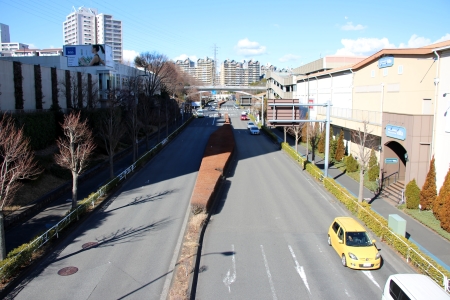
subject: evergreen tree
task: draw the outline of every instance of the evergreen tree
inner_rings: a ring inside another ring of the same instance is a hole
[[[432,209],[432,205],[434,204],[437,194],[436,182],[435,161],[434,157],[433,157],[430,163],[430,167],[424,184],[421,191],[420,196],[420,201],[421,209],[424,210],[428,210]]]
[[[375,154],[375,151],[372,149],[369,161],[368,168],[368,175],[369,181],[375,181],[379,176],[379,172],[380,170],[377,158]]]
[[[441,227],[448,232],[450,232],[450,193],[447,193],[445,196],[444,203],[441,210],[440,217],[441,218],[440,222]]]
[[[417,184],[415,180],[416,179],[412,179],[406,186],[405,193],[406,201],[406,205],[408,209],[418,209],[420,201],[420,189]]]
[[[350,154],[345,160],[346,167],[346,171],[349,172],[354,172],[358,171],[358,163],[354,158],[352,154]]]
[[[441,215],[443,212],[443,206],[447,197],[448,194],[450,194],[450,168],[447,173],[443,184],[440,189],[439,194],[436,199],[433,205],[433,212],[435,216],[438,220],[441,220]]]
[[[325,141],[326,135],[326,131],[325,129],[321,132],[318,144],[318,152],[320,153],[324,153],[325,151]]]
[[[344,136],[344,131],[341,129],[338,140],[337,141],[337,145],[335,157],[336,161],[341,161],[343,158],[345,154]]]

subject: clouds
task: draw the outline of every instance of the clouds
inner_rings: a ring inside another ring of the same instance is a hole
[[[300,56],[292,54],[287,54],[282,57],[278,59],[280,60],[278,61],[285,63],[283,62],[296,61],[300,58]]]
[[[261,55],[266,53],[266,47],[261,45],[257,42],[253,42],[248,39],[249,38],[244,38],[246,39],[239,40],[237,44],[234,48],[237,54],[240,55],[247,57],[252,56],[256,56]]]
[[[180,60],[184,61],[188,58],[190,58],[191,61],[197,62],[198,59],[197,56],[193,55],[182,54],[172,59],[175,61]]]
[[[424,37],[420,37],[415,34],[413,34],[406,45],[405,43],[400,43],[399,48],[418,48],[431,44],[431,40],[427,38]]]
[[[123,63],[127,64],[134,65],[134,61],[135,57],[139,55],[140,54],[136,51],[132,50],[123,50]]]
[[[349,39],[341,39],[341,42],[344,47],[340,49],[338,49],[335,55],[343,55],[356,56],[354,55],[361,56],[359,55],[365,56],[370,55],[384,48],[396,48],[394,44],[390,43],[387,38],[359,38],[355,40]]]
[[[348,31],[353,31],[362,30],[366,28],[368,26],[364,26],[360,24],[354,26],[352,22],[347,22],[346,24],[341,26],[341,30]]]

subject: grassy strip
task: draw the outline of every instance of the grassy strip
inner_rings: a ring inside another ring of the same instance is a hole
[[[441,228],[440,223],[440,221],[436,219],[432,211],[421,211],[418,209],[408,209],[403,205],[398,207],[403,209],[403,211],[418,221],[434,231],[438,234],[442,236],[444,238],[450,241],[450,233]]]

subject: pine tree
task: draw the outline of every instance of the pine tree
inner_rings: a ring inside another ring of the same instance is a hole
[[[379,166],[377,158],[375,154],[375,151],[372,149],[369,161],[368,168],[368,175],[369,181],[374,181],[378,178],[380,169]]]
[[[336,161],[341,161],[343,158],[345,154],[344,136],[344,131],[341,129],[338,140],[337,141],[337,145],[335,157]]]
[[[447,173],[443,184],[440,189],[439,194],[436,198],[436,199],[433,205],[433,212],[435,216],[438,220],[441,220],[441,215],[443,211],[443,206],[445,202],[445,200],[448,194],[450,194],[450,168]]]
[[[441,224],[441,227],[448,232],[450,232],[450,193],[447,193],[445,196],[444,203],[442,206],[441,212],[440,215],[441,221],[440,219]]]
[[[434,204],[437,194],[436,181],[435,162],[434,155],[430,163],[430,167],[426,178],[420,194],[420,201],[421,209],[424,210],[428,210],[432,209],[432,205]]]
[[[330,163],[335,157],[337,148],[337,141],[334,139],[332,134],[330,133],[332,132],[330,129],[329,144],[329,159]]]
[[[325,144],[326,130],[324,130],[326,129],[322,130],[318,144],[318,152],[320,153],[324,153],[325,151]]]
[[[412,179],[406,186],[405,193],[406,201],[406,205],[408,209],[418,209],[420,201],[420,189],[417,184],[415,180],[416,179]]]

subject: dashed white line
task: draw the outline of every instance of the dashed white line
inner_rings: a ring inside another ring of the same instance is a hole
[[[229,291],[230,294],[231,292],[231,285],[236,279],[236,271],[235,254],[234,244],[232,244],[232,266],[233,272],[231,275],[230,269],[228,270],[227,275],[223,280],[224,284],[228,287]]]
[[[378,287],[381,291],[381,288],[379,284],[378,284],[373,276],[370,271],[361,271]]]
[[[264,263],[266,270],[267,275],[268,277],[271,290],[272,294],[274,300],[277,300],[277,298],[274,286],[272,279],[272,278],[268,264],[264,250],[263,245],[260,245],[262,253],[263,259],[264,259]]]
[[[294,252],[291,246],[289,244],[288,246],[295,263],[295,268],[297,272],[301,278],[309,293],[311,294],[311,293],[308,282],[307,281],[306,275],[302,266],[300,266],[297,260]]]

